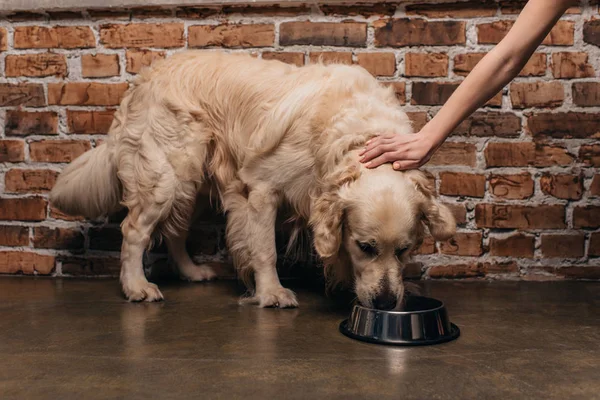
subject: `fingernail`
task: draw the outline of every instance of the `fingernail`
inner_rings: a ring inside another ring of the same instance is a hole
[[[367,145],[371,143],[372,139],[371,139],[367,141],[366,142],[365,144]]]
[[[394,169],[398,169],[400,167],[398,163],[394,163],[393,166]]]
[[[365,164],[366,167],[370,167],[372,163],[370,162],[369,162]]]

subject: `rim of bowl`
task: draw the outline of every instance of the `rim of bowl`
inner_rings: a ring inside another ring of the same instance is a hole
[[[403,315],[406,314],[417,314],[434,312],[439,310],[445,308],[445,305],[443,301],[434,298],[423,296],[410,296],[413,297],[417,297],[434,300],[441,304],[437,307],[425,310],[411,311],[399,311],[389,310],[391,311],[383,310],[379,310],[374,308],[370,308],[363,306],[360,304],[355,304],[353,308],[360,308],[371,312],[375,312],[389,314]]]

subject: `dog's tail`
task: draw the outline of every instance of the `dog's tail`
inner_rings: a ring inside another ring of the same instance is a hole
[[[50,194],[50,203],[66,214],[95,218],[116,211],[120,208],[121,192],[121,185],[117,175],[117,168],[113,147],[109,144],[103,144],[85,153],[77,158],[63,170]]]

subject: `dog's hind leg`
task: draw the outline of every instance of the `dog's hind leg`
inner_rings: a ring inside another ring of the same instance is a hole
[[[166,237],[166,240],[169,252],[177,265],[180,274],[182,278],[191,281],[204,281],[216,278],[216,274],[210,266],[200,264],[200,265],[194,263],[187,252],[186,245],[187,232],[179,235]]]

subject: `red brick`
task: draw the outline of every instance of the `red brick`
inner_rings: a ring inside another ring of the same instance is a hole
[[[433,279],[443,279],[476,278],[485,276],[485,270],[483,264],[474,263],[472,264],[444,265],[436,265],[429,268],[428,273],[429,277]]]
[[[551,65],[553,76],[560,79],[579,78],[594,77],[595,75],[594,67],[588,62],[588,54],[583,52],[558,52],[552,54],[552,61]]]
[[[51,27],[41,26],[16,26],[14,32],[14,49],[42,48],[62,48],[66,49],[85,48],[90,48],[95,47],[95,37],[90,27],[86,26],[55,26]]]
[[[4,198],[0,199],[0,220],[38,221],[44,220],[46,217],[46,208],[47,204],[46,200],[40,197],[30,197],[28,198]]]
[[[597,257],[600,256],[600,232],[595,232],[590,234],[590,238],[588,250],[588,255],[593,257]]]
[[[396,9],[396,5],[391,3],[381,3],[367,4],[369,3],[362,4],[359,3],[355,4],[319,4],[320,10],[326,15],[340,15],[345,17],[350,16],[366,16],[364,17],[376,16],[393,15]]]
[[[600,106],[600,83],[596,82],[576,82],[572,84],[572,91],[573,103],[576,105],[585,107]]]
[[[600,145],[592,144],[594,145],[583,145],[580,147],[578,160],[586,166],[600,167]]]
[[[33,112],[13,110],[7,110],[5,122],[5,134],[9,136],[45,135],[54,135],[58,133],[58,116],[56,112]]]
[[[445,142],[433,155],[427,165],[435,166],[446,165],[462,165],[474,167],[476,163],[476,149],[475,145],[470,143],[450,142]]]
[[[80,216],[74,216],[68,215],[63,213],[59,210],[50,205],[50,218],[61,220],[70,221],[82,221],[86,219]]]
[[[304,53],[298,52],[262,52],[262,58],[266,60],[277,60],[285,63],[294,65],[298,66],[302,66],[305,64],[304,57],[305,57]]]
[[[334,46],[359,47],[365,47],[367,38],[367,26],[365,23],[353,22],[340,23],[322,22],[296,21],[298,22],[283,22],[280,26],[280,45],[284,46],[295,45]]]
[[[271,24],[257,24],[235,25],[226,24],[222,25],[204,25],[192,26],[188,28],[188,45],[191,47],[202,47],[217,46],[227,48],[269,47],[273,46],[275,37],[275,27]]]
[[[38,54],[8,55],[5,60],[5,73],[7,77],[45,77],[50,76],[63,77],[67,75],[67,67],[66,58],[63,54],[44,53]]]
[[[87,78],[96,78],[109,77],[119,75],[120,71],[119,60],[118,54],[83,54],[81,58],[82,77]]]
[[[452,203],[445,203],[445,207],[446,205],[450,210],[454,216],[456,221],[457,225],[465,225],[467,221],[467,213],[466,208],[464,204]]]
[[[139,7],[141,8],[136,8],[132,10],[133,18],[145,19],[150,18],[169,18],[173,16],[173,12],[171,9],[158,7]]]
[[[564,102],[564,86],[559,82],[519,82],[510,84],[510,96],[513,108],[519,109],[532,107],[551,108],[559,107]]]
[[[593,196],[600,196],[600,175],[594,175],[589,190],[589,194]]]
[[[69,257],[62,260],[62,273],[67,275],[76,276],[105,276],[118,277],[120,272],[120,261],[118,258],[110,257],[102,258],[104,257],[91,257],[79,258]]]
[[[47,11],[48,17],[49,15],[50,20],[54,21],[57,20],[69,20],[84,19],[84,15],[80,12],[72,11]]]
[[[54,269],[55,261],[55,257],[53,256],[21,251],[0,251],[0,273],[9,274],[13,274],[20,273],[28,275],[38,274],[39,275],[49,275]]]
[[[251,5],[227,5],[222,8],[222,13],[227,14],[242,14],[245,16],[282,16],[295,17],[302,14],[309,14],[311,10],[307,5],[288,5],[284,3],[279,4]]]
[[[422,275],[422,270],[423,264],[419,262],[410,262],[406,264],[405,264],[404,268],[402,271],[403,279],[420,279]]]
[[[462,256],[479,256],[483,253],[482,246],[482,232],[458,232],[449,240],[440,243],[440,249],[442,254]]]
[[[530,235],[519,234],[515,234],[507,237],[491,237],[489,243],[489,254],[492,256],[496,256],[518,258],[533,258],[535,247],[535,237]]]
[[[131,14],[129,10],[119,9],[89,9],[88,12],[92,20],[110,19],[117,20],[128,20],[131,18]]]
[[[530,174],[525,172],[525,173],[506,175],[491,175],[489,179],[490,188],[490,192],[496,197],[504,199],[526,199],[532,197],[534,190],[534,182]]]
[[[94,111],[67,110],[67,122],[69,133],[76,134],[107,134],[113,121],[115,110]]]
[[[541,205],[533,206],[490,204],[477,204],[475,210],[476,225],[481,228],[520,229],[562,229],[566,228],[565,219],[565,210],[563,205]]]
[[[579,139],[596,138],[600,138],[600,116],[596,113],[566,112],[568,113],[539,113],[529,116],[528,121],[528,130],[534,137],[567,139],[574,138]]]
[[[46,105],[44,90],[42,84],[14,83],[0,83],[0,107],[13,106],[41,107]]]
[[[583,234],[571,234],[551,235],[543,234],[542,239],[541,249],[544,258],[579,258],[584,256],[584,244],[585,238]]]
[[[600,20],[596,19],[584,22],[583,32],[583,36],[584,42],[592,44],[600,47]]]
[[[485,23],[477,25],[478,43],[483,44],[496,44],[500,42],[512,27],[515,21],[504,20],[489,23]],[[558,21],[546,38],[543,40],[542,44],[546,45],[563,46],[569,46],[574,44],[574,22],[570,21]]]
[[[78,250],[83,249],[84,243],[84,237],[82,231],[78,229],[56,228],[50,228],[41,226],[34,228],[34,232],[33,243],[35,248],[58,249]]]
[[[42,169],[11,169],[5,173],[5,191],[12,193],[41,193],[50,191],[55,184],[58,172],[52,170]]]
[[[24,161],[24,142],[16,140],[0,140],[0,162],[19,162]]]
[[[310,63],[316,63],[321,62],[325,64],[345,64],[349,65],[352,64],[352,52],[310,52],[309,57]]]
[[[393,47],[414,46],[459,45],[466,43],[466,23],[462,21],[428,21],[424,19],[402,18],[400,19],[380,20],[373,23],[375,30],[375,45],[378,47],[384,47],[388,46]]]
[[[204,19],[208,17],[214,16],[220,13],[222,8],[220,7],[183,7],[176,10],[176,17],[186,19]]]
[[[458,86],[460,83],[448,82],[413,82],[412,87],[412,95],[411,104],[416,105],[443,105],[449,98]]]
[[[443,77],[448,75],[448,56],[443,53],[406,53],[405,58],[405,76],[428,77]]]
[[[147,47],[160,48],[170,48],[181,47],[185,44],[184,37],[184,23],[133,23],[131,24],[105,24],[100,27],[100,40],[103,45],[108,48],[143,48]],[[190,27],[189,35],[192,36],[192,27]]]
[[[528,0],[508,0],[502,1],[500,3],[501,10],[503,14],[519,14],[522,10]],[[570,7],[564,14],[580,14],[581,12],[580,7]]]
[[[164,59],[166,57],[166,53],[162,51],[155,51],[143,49],[138,50],[126,50],[126,72],[130,73],[135,74],[139,73],[143,68],[151,66],[156,60]]]
[[[384,84],[393,88],[395,94],[397,99],[400,103],[401,104],[405,104],[406,100],[406,86],[405,82],[385,82]]]
[[[440,175],[441,185],[440,183],[439,193],[443,195],[455,196],[483,197],[485,193],[485,176],[478,174],[459,173],[449,172],[442,172]]]
[[[580,228],[600,228],[600,206],[592,205],[587,206],[578,206],[573,209],[573,227],[577,229]]]
[[[562,199],[573,200],[580,200],[583,194],[583,177],[579,175],[561,174],[554,175],[548,174],[544,174],[540,179],[541,190],[546,194]]]
[[[67,140],[47,140],[45,141],[33,142],[29,144],[30,150],[30,156],[32,161],[58,163],[69,163],[82,154],[91,148],[89,141]]]
[[[0,246],[8,246],[12,247],[19,246],[29,246],[29,228],[21,226],[0,226]]]
[[[127,89],[128,89],[128,83],[115,83],[77,82],[70,82],[66,83],[48,83],[48,102],[52,105],[96,105],[101,106],[118,105]]]
[[[359,53],[357,56],[357,63],[375,76],[393,76],[396,71],[396,61],[394,53],[382,53],[379,52],[375,53]]]
[[[427,255],[436,253],[435,241],[432,236],[426,236],[425,238],[424,236],[422,243],[418,247],[413,250],[413,254],[420,255]]]
[[[600,279],[600,267],[590,266],[570,266],[564,267],[535,267],[536,269],[540,269],[546,272],[551,273],[559,277],[568,279],[591,280],[596,280]]]
[[[465,18],[490,17],[495,16],[497,8],[497,4],[490,0],[486,1],[472,1],[451,3],[429,4],[408,4],[406,7],[406,13],[409,15],[422,15],[431,18],[442,18],[446,17],[457,18]]]
[[[513,142],[511,143],[489,143],[484,151],[486,162],[488,167],[519,167],[534,166],[538,167],[561,166],[569,166],[573,161],[573,157],[569,155],[566,149],[559,146],[547,145],[525,142]]]
[[[8,34],[5,28],[1,28],[0,26],[0,51],[6,51],[8,47],[7,43],[8,41]]]
[[[519,137],[521,129],[521,118],[514,114],[507,112],[476,112],[464,121],[454,130],[453,135],[481,137]]]
[[[428,121],[428,116],[426,112],[406,112],[407,116],[408,116],[412,123],[413,129],[417,132],[421,130],[426,124]]]
[[[513,261],[506,261],[502,262],[488,262],[480,263],[483,270],[487,274],[514,274],[518,272],[519,268],[517,263]]]

